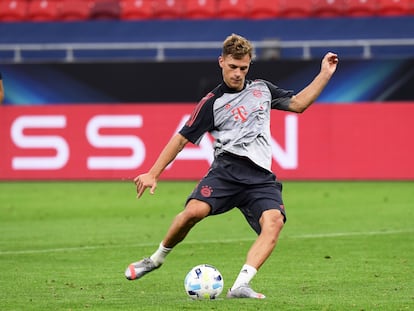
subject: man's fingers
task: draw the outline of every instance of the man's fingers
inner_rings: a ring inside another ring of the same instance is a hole
[[[150,194],[154,195],[152,194],[154,194],[157,187],[157,185],[158,184],[154,183],[151,188],[150,190]]]
[[[333,55],[331,56],[330,57],[330,61],[335,64],[338,63],[338,59],[337,55]]]
[[[143,183],[140,179],[141,178],[137,178],[133,181],[135,181],[137,194],[137,198],[140,198],[144,192],[146,188]]]
[[[137,185],[136,190],[137,188],[137,198],[140,198],[143,194],[145,192],[146,188],[149,188],[150,186],[145,185],[141,182],[138,182]],[[151,186],[150,190],[150,194],[154,194],[157,187],[157,184],[155,183]]]
[[[327,60],[332,63],[338,63],[338,58],[337,54],[330,52],[328,53],[327,54]]]
[[[136,186],[137,198],[140,198],[143,194],[147,188],[150,188],[150,194],[154,194],[155,191],[157,186],[157,182],[152,178],[148,178],[147,174],[142,174],[144,175],[140,175],[133,179]]]

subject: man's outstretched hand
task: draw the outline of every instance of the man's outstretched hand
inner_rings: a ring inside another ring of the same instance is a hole
[[[148,173],[146,173],[138,176],[134,178],[134,182],[136,186],[137,198],[140,198],[147,188],[150,188],[150,194],[154,194],[155,191],[157,187],[157,182],[156,178],[152,175]]]

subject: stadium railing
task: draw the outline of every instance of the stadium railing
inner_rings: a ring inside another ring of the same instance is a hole
[[[108,43],[36,43],[0,44],[1,63],[17,63],[35,61],[55,61],[66,62],[116,60],[143,60],[156,61],[205,59],[209,60],[217,57],[222,45],[221,41],[205,41],[201,42],[166,42]],[[319,57],[318,50],[329,48],[338,51],[344,50],[341,54],[349,57],[369,59],[374,55],[408,57],[414,56],[414,38],[410,39],[369,39],[347,40],[306,40],[290,41],[268,40],[253,42],[256,48],[256,57],[262,59],[294,58],[307,59]]]

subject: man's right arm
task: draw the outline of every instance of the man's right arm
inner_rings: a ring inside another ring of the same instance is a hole
[[[137,193],[137,198],[140,198],[146,189],[146,188],[150,188],[150,193],[153,194],[157,186],[157,181],[159,177],[168,165],[170,163],[174,160],[180,151],[184,148],[188,141],[184,136],[178,133],[179,134],[174,135],[167,144],[161,152],[156,161],[152,167],[147,173],[139,175],[133,180],[136,185]]]

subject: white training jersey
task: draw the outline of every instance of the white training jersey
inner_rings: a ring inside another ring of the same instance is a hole
[[[237,156],[248,158],[257,165],[271,172],[272,156],[270,126],[270,109],[277,109],[287,111],[293,92],[284,90],[265,80],[247,80],[243,89],[239,91],[230,88],[224,83],[219,85],[199,102],[188,121],[180,131],[183,136],[193,143],[197,144],[205,133],[209,132],[215,139],[214,146],[216,156],[224,152],[228,152]]]

